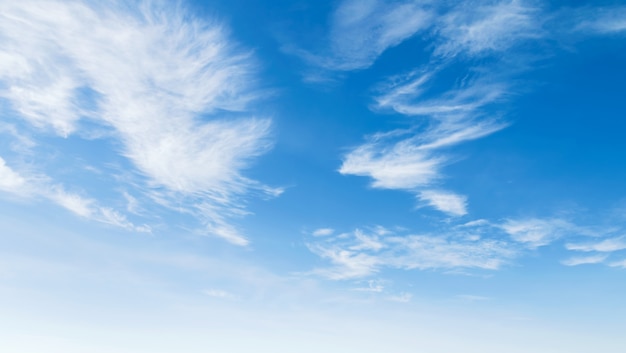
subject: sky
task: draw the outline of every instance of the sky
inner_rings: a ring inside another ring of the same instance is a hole
[[[626,182],[626,3],[617,0],[581,1],[498,0],[470,1],[338,0],[334,1],[262,0],[164,1],[0,0],[0,340],[3,352],[236,352],[412,352],[624,352],[626,323]]]

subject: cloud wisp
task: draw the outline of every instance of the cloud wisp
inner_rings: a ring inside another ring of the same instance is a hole
[[[580,257],[580,256],[576,257],[572,257],[562,261],[561,264],[568,266],[576,266],[590,264],[596,264],[603,263],[607,259],[608,255],[599,254],[601,255],[596,255]]]
[[[242,213],[240,198],[252,189],[263,193],[275,191],[245,177],[241,173],[251,160],[270,149],[270,120],[244,114],[250,102],[262,93],[255,88],[254,61],[249,52],[236,48],[222,25],[200,20],[178,5],[150,2],[129,6],[115,0],[98,4],[85,1],[27,1],[1,3],[0,97],[8,102],[12,114],[26,122],[41,135],[53,133],[60,137],[89,135],[89,124],[95,124],[120,144],[119,153],[129,161],[143,180],[142,192],[155,194],[165,204],[183,205],[188,211],[207,221],[208,232],[243,246],[248,241],[225,220],[235,213]]]
[[[535,248],[547,245],[562,237],[568,232],[572,233],[576,227],[570,223],[561,219],[546,219],[531,218],[527,219],[510,219],[498,226],[502,229],[515,241],[524,244],[530,248]]]
[[[586,243],[569,243],[565,245],[568,250],[586,252],[612,252],[626,249],[626,241],[625,237],[619,237],[615,238],[610,238],[602,240],[598,242]]]
[[[568,266],[576,266],[586,264],[607,264],[614,267],[626,267],[619,261],[607,262],[612,253],[621,251],[626,249],[623,237],[611,237],[612,229],[605,232],[591,231],[587,228],[562,218],[525,218],[507,219],[495,222],[482,219],[461,223],[454,219],[448,223],[438,223],[438,230],[420,233],[408,230],[392,230],[378,226],[373,228],[358,228],[353,231],[333,234],[322,238],[312,235],[306,243],[311,252],[330,264],[326,267],[319,267],[313,270],[312,274],[335,280],[343,280],[373,277],[388,269],[413,270],[474,271],[479,270],[495,271],[520,261],[526,256],[540,252],[541,248],[560,243],[566,250],[565,254],[585,252],[585,256],[571,256],[559,263]],[[572,243],[573,239],[581,238],[604,237],[600,241]]]
[[[129,221],[126,216],[114,209],[109,207],[103,206],[93,199],[84,196],[78,193],[67,191],[65,187],[61,184],[52,182],[49,177],[42,175],[25,175],[14,170],[7,165],[3,158],[0,157],[0,191],[11,194],[18,198],[42,198],[55,203],[76,215],[80,217],[137,232],[147,233],[151,233],[151,227],[145,224],[141,225],[136,225]]]
[[[626,6],[616,6],[612,7],[590,8],[576,9],[566,14],[576,19],[577,24],[573,26],[575,31],[587,33],[603,35],[612,34],[626,33]]]
[[[444,234],[401,234],[388,230],[384,233],[357,229],[352,232],[320,240],[313,239],[307,245],[313,253],[330,262],[330,267],[315,269],[312,273],[335,280],[339,280],[368,277],[384,269],[423,270],[432,269],[436,270],[469,269],[495,270],[519,255],[517,248],[510,243],[496,238],[469,237],[463,232],[451,232]]]
[[[505,0],[507,1],[486,2],[482,4],[460,2],[448,12],[442,16],[435,29],[439,37],[438,43],[434,51],[435,55],[444,56],[453,56],[464,53],[469,56],[474,56],[497,52],[502,52],[525,40],[539,39],[544,36],[541,27],[541,10],[527,1],[519,0]]]
[[[316,54],[302,49],[295,49],[291,48],[286,50],[299,56],[312,65],[329,70],[346,71],[365,69],[372,65],[380,55],[388,49],[398,45],[415,34],[430,27],[434,14],[429,7],[429,1],[418,2],[410,1],[397,1],[393,2],[378,0],[348,0],[340,3],[331,16],[327,47]]]

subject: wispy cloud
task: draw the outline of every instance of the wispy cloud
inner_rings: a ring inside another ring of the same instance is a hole
[[[391,269],[410,270],[446,270],[450,271],[483,270],[498,270],[530,254],[537,254],[542,246],[558,243],[563,244],[568,250],[588,252],[597,252],[588,256],[575,256],[562,261],[562,265],[573,266],[585,264],[606,263],[609,253],[626,249],[622,236],[592,243],[574,244],[565,241],[582,237],[598,236],[598,231],[590,232],[588,227],[582,226],[563,218],[521,218],[492,221],[484,219],[462,222],[457,217],[445,222],[437,222],[432,224],[437,230],[419,233],[398,227],[393,230],[381,227],[359,228],[348,232],[338,233],[321,238],[313,236],[308,239],[307,246],[311,252],[328,262],[329,266],[316,268],[310,273],[336,280],[342,280],[358,278],[384,277],[384,271]],[[622,266],[616,261],[610,266]]]
[[[597,251],[598,252],[612,252],[621,250],[626,249],[626,241],[624,237],[618,237],[616,238],[612,238],[601,240],[603,241],[588,243],[570,243],[566,244],[566,248],[569,250],[587,252]]]
[[[384,189],[395,189],[408,191],[416,194],[418,198],[439,210],[452,215],[463,215],[467,213],[466,206],[468,198],[449,191],[438,191],[433,186],[437,185],[442,178],[442,169],[449,161],[448,157],[440,150],[460,143],[487,135],[502,128],[503,124],[482,122],[475,124],[464,122],[443,124],[419,133],[408,130],[374,135],[370,137],[368,142],[355,148],[346,155],[339,170],[340,174],[349,175],[366,176],[373,179],[372,187]]]
[[[566,260],[562,261],[562,264],[568,266],[575,266],[587,264],[598,264],[604,262],[608,256],[609,255],[602,254],[598,255],[589,256],[581,257],[573,257]]]
[[[507,91],[507,84],[500,78],[496,77],[482,76],[465,80],[434,97],[430,98],[425,97],[431,88],[436,75],[441,69],[437,67],[428,67],[405,74],[392,77],[385,83],[380,85],[379,90],[384,92],[375,98],[375,109],[391,109],[401,114],[412,116],[422,116],[438,118],[453,118],[459,120],[466,117],[485,105],[496,102],[504,97]]]
[[[369,292],[380,293],[384,291],[384,286],[377,281],[373,280],[370,280],[366,282],[368,283],[367,287],[359,287],[352,289],[356,291]]]
[[[467,214],[466,204],[467,202],[467,197],[446,191],[434,190],[426,190],[419,193],[419,199],[426,202],[434,208],[446,213],[456,216],[462,216]]]
[[[440,82],[439,75],[457,60],[458,53],[487,55],[506,50],[519,41],[541,37],[540,26],[536,17],[540,10],[520,1],[499,1],[477,6],[471,6],[460,3],[440,7],[437,11],[444,11],[432,25],[437,36],[432,55],[427,64],[406,74],[392,76],[378,87],[379,94],[374,99],[373,111],[392,111],[403,115],[425,119],[415,123],[416,127],[403,135],[395,132],[377,134],[347,154],[339,171],[343,174],[366,176],[373,178],[372,186],[378,188],[401,189],[416,193],[421,200],[439,210],[449,214],[459,216],[467,213],[467,198],[450,191],[436,193],[443,176],[442,169],[450,161],[443,149],[488,136],[508,126],[492,108],[488,115],[486,109],[507,101],[512,92],[511,75],[519,69],[491,64],[491,70],[471,66],[462,79],[451,82]]]
[[[374,136],[369,142],[356,148],[346,155],[339,172],[348,175],[369,176],[374,180],[372,186],[377,188],[414,190],[419,187],[429,185],[439,177],[439,171],[445,160],[440,157],[434,157],[428,151],[420,149],[419,143],[413,138],[404,139],[394,143],[392,137],[384,136]]]
[[[404,292],[397,295],[395,295],[388,297],[388,300],[401,303],[406,303],[410,302],[413,296],[411,293],[408,293]]]
[[[429,27],[433,19],[433,13],[427,6],[429,2],[369,0],[349,0],[341,2],[331,17],[328,38],[328,47],[315,54],[301,49],[290,49],[286,50],[301,56],[311,64],[327,69],[344,71],[367,68],[387,49],[396,46],[416,33]]]
[[[313,236],[328,236],[333,234],[334,233],[334,229],[330,228],[321,228],[314,230],[312,233]]]
[[[134,231],[141,232],[150,232],[151,228],[147,225],[136,225],[129,221],[126,216],[116,210],[109,207],[101,206],[96,200],[82,196],[81,194],[67,191],[61,184],[52,182],[46,175],[26,175],[18,172],[7,166],[4,160],[0,156],[0,190],[13,195],[19,198],[43,198],[53,202],[78,216],[88,219]]]
[[[429,235],[400,234],[393,232],[381,236],[373,232],[358,229],[341,237],[336,237],[322,241],[312,241],[307,244],[312,252],[331,263],[331,267],[315,269],[313,273],[336,280],[367,277],[387,268],[408,270],[415,269],[455,269],[468,268],[492,270],[497,269],[518,255],[516,247],[504,241],[488,238],[481,238],[473,239],[465,234],[450,232],[446,234]]]
[[[576,228],[567,221],[558,218],[552,219],[547,219],[530,218],[526,219],[509,219],[499,226],[516,241],[524,244],[530,248],[535,248],[549,244],[565,235],[568,231],[572,231]]]
[[[484,4],[468,3],[460,3],[443,16],[437,24],[436,30],[441,38],[434,52],[436,55],[451,56],[463,53],[470,55],[478,55],[493,52],[501,52],[524,40],[542,38],[541,24],[539,19],[540,9],[530,2],[521,0],[506,0],[504,1],[488,2]]]
[[[0,190],[13,192],[13,191],[21,189],[26,183],[25,179],[8,166],[6,164],[4,159],[0,157]]]
[[[584,32],[589,32],[597,34],[614,34],[626,32],[626,6],[616,6],[612,7],[592,8],[587,7],[580,9],[576,9],[567,13],[570,17],[574,17],[578,23],[574,26],[574,30]]]
[[[232,227],[228,227],[224,214],[241,205],[237,198],[252,189],[264,192],[270,189],[240,175],[251,159],[267,151],[272,146],[269,139],[270,123],[268,119],[222,113],[245,111],[249,102],[261,94],[255,89],[254,60],[249,53],[235,48],[222,25],[199,20],[180,6],[156,2],[144,2],[135,7],[115,0],[98,4],[85,1],[27,1],[3,2],[1,6],[0,32],[2,39],[0,50],[0,79],[3,84],[0,96],[8,101],[15,114],[41,131],[53,131],[61,137],[86,134],[85,119],[96,123],[121,143],[120,151],[146,180],[145,188],[178,205],[183,204],[202,219],[203,207],[198,207],[199,202],[210,202],[213,210],[225,207],[221,220],[206,216],[218,224],[209,231],[239,245],[248,242]]]
[[[614,267],[620,267],[626,269],[626,259],[622,260],[609,263],[609,266]]]

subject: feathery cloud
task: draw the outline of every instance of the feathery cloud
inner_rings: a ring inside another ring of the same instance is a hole
[[[26,181],[21,176],[8,166],[6,164],[5,160],[0,156],[0,190],[13,192],[23,187]]]
[[[334,229],[330,228],[321,228],[314,230],[312,233],[313,236],[317,236],[319,237],[324,236],[328,236],[333,234],[334,233]]]
[[[575,266],[587,264],[598,264],[604,262],[608,256],[608,255],[601,254],[599,255],[588,256],[582,257],[573,257],[565,260],[561,262],[563,265],[570,266]]]
[[[218,224],[208,231],[238,245],[248,241],[227,223],[225,214],[234,208],[241,208],[238,198],[253,189],[263,193],[270,189],[240,175],[253,158],[267,151],[272,146],[269,139],[270,119],[241,116],[250,101],[260,94],[255,88],[254,61],[249,53],[235,48],[223,26],[197,19],[180,6],[158,2],[143,2],[131,6],[119,1],[96,3],[84,1],[24,1],[0,4],[0,80],[2,84],[0,96],[8,102],[15,115],[27,122],[41,133],[54,132],[60,137],[89,135],[87,121],[109,131],[106,136],[121,142],[120,153],[130,161],[138,174],[146,179],[143,188],[158,194],[162,201],[186,205],[187,210]],[[59,197],[59,202],[86,212],[75,199]],[[210,203],[215,215],[203,215],[202,203]]]
[[[346,71],[366,68],[372,65],[375,61],[385,50],[398,45],[418,32],[427,28],[431,25],[433,18],[433,12],[427,8],[428,1],[417,2],[411,1],[353,0],[345,0],[337,7],[330,20],[331,25],[328,36],[329,41],[328,47],[317,54],[302,50],[290,50],[303,58],[311,64],[330,70]]]
[[[390,232],[383,236],[373,232],[368,232],[357,229],[350,233],[321,241],[312,241],[308,243],[308,247],[313,253],[330,262],[333,266],[325,268],[318,268],[312,273],[336,280],[367,277],[387,268],[410,270],[415,269],[456,269],[467,268],[493,270],[497,269],[518,255],[518,251],[512,244],[496,239],[470,239],[466,235],[453,232],[437,235],[401,235],[394,232]]]
[[[436,190],[427,190],[419,192],[419,199],[426,202],[436,209],[454,216],[462,216],[467,214],[466,204],[467,202],[467,197],[446,191]]]
[[[542,38],[542,32],[538,18],[539,9],[522,0],[504,0],[484,4],[468,3],[460,3],[442,17],[441,21],[436,25],[436,30],[441,38],[434,52],[436,55],[447,56],[452,56],[462,53],[469,55],[479,55],[485,53],[504,51],[523,40]]]
[[[626,242],[624,237],[613,238],[605,239],[601,241],[592,243],[569,243],[565,245],[568,250],[587,252],[597,251],[598,252],[612,252],[621,250],[626,249]]]
[[[547,245],[565,235],[566,231],[572,231],[575,227],[570,223],[564,220],[556,218],[554,219],[546,219],[530,218],[528,219],[509,219],[499,226],[503,230],[510,235],[513,240],[524,244],[530,248],[535,248]]]

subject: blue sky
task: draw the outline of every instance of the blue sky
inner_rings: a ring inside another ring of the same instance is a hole
[[[626,271],[626,122],[626,4],[619,1],[299,1],[62,1],[0,1],[0,340],[7,352],[381,352],[621,352],[624,348]]]

